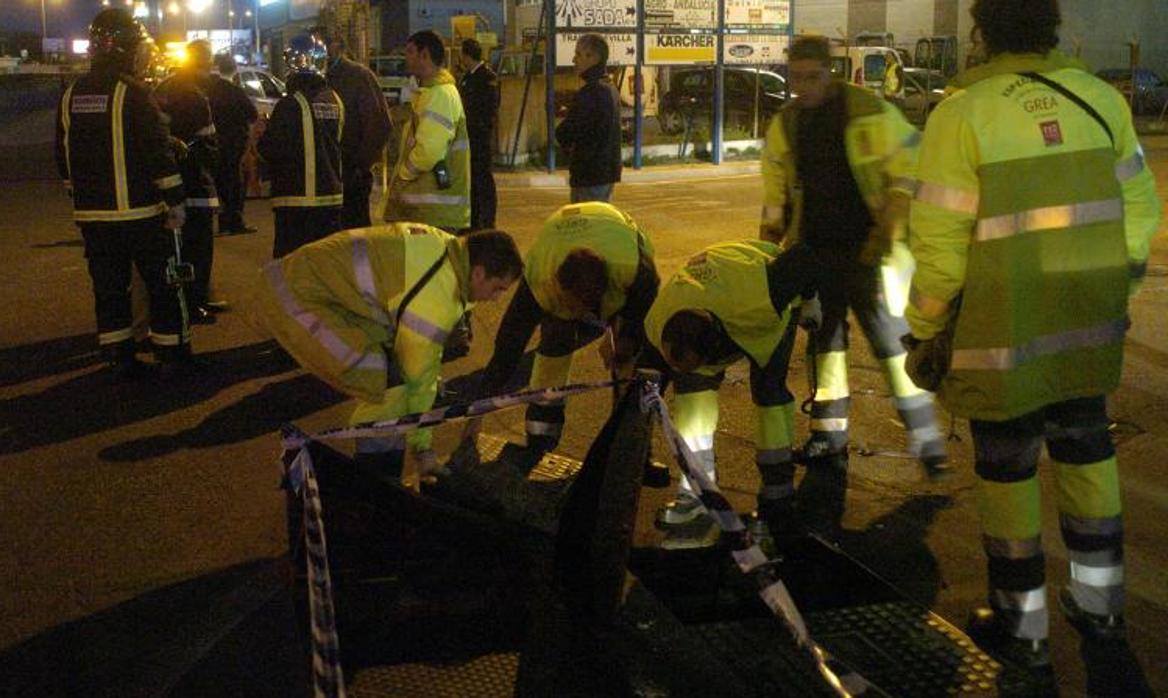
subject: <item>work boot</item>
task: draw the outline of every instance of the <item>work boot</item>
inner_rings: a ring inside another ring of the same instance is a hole
[[[184,378],[199,375],[209,367],[208,362],[203,358],[193,355],[189,343],[177,346],[155,347],[155,357],[160,364],[159,377],[164,380]]]
[[[103,347],[102,352],[107,357],[110,379],[116,383],[123,383],[135,381],[143,377],[146,372],[146,365],[136,358],[136,344],[132,339]]]
[[[943,440],[938,439],[921,444],[918,455],[919,462],[924,470],[926,475],[931,482],[941,482],[950,478],[954,474],[953,467],[949,464],[945,444]]]
[[[1018,637],[1012,633],[995,610],[987,607],[973,609],[967,621],[966,634],[984,651],[1003,661],[1025,671],[1034,678],[1042,682],[1053,681],[1053,673],[1047,639],[1036,640]]]
[[[833,444],[828,437],[813,436],[804,443],[802,448],[793,450],[793,461],[809,466],[816,465],[823,461],[828,461],[842,455],[846,460],[847,452],[846,442],[841,445]]]
[[[670,527],[660,545],[663,550],[689,550],[712,547],[717,544],[721,535],[721,529],[715,520],[703,507],[702,512],[686,523]]]
[[[1084,610],[1075,599],[1069,587],[1064,587],[1060,590],[1058,598],[1060,609],[1069,623],[1086,639],[1099,642],[1122,643],[1126,642],[1126,631],[1124,617],[1120,614],[1096,614]]]
[[[759,499],[755,519],[762,522],[769,533],[773,543],[781,546],[805,535],[806,531],[796,511],[794,497],[784,497],[780,499]]]
[[[704,515],[708,518],[708,513],[706,508],[695,494],[683,490],[678,492],[674,500],[657,510],[655,520],[657,526],[663,528],[685,525]]]

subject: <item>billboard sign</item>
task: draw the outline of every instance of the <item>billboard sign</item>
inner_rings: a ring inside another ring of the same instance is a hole
[[[659,33],[645,36],[645,65],[685,65],[703,63],[714,63],[716,55],[716,35],[695,33]]]
[[[607,33],[602,35],[609,45],[609,54],[608,65],[634,65],[636,61],[636,37],[634,33]],[[585,32],[556,32],[556,64],[561,67],[573,65],[573,58],[576,42]]]
[[[725,26],[734,26],[772,29],[785,29],[790,21],[790,0],[725,0]]]
[[[637,24],[636,0],[555,0],[555,20],[557,29],[586,28],[635,28]]]
[[[724,64],[766,64],[785,63],[789,40],[786,35],[741,35],[732,34],[724,36]]]
[[[716,0],[644,0],[645,26],[649,29],[714,29],[716,21]]]

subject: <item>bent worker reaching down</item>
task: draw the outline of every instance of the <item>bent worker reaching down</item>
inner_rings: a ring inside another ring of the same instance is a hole
[[[534,387],[551,387],[567,383],[574,352],[603,334],[607,325],[614,337],[613,354],[605,359],[611,370],[629,371],[644,342],[644,318],[656,296],[659,279],[653,262],[653,249],[646,235],[630,216],[608,203],[588,202],[564,206],[547,219],[526,258],[525,275],[502,320],[493,356],[485,370],[479,395],[493,395],[500,391],[511,378],[537,325],[542,331],[529,383]],[[558,445],[564,422],[563,401],[530,404],[526,418],[527,445],[547,451]],[[478,428],[477,419],[468,425],[468,436]]]
[[[257,311],[261,321],[300,364],[336,389],[361,400],[352,417],[353,424],[383,420],[430,409],[435,401],[443,341],[471,303],[497,299],[522,274],[523,262],[510,235],[494,229],[458,238],[426,225],[401,223],[342,231],[301,248],[263,268]],[[407,437],[358,438],[357,459],[374,466],[390,477],[401,476],[406,440],[423,471],[433,466],[430,430],[414,430]]]
[[[794,324],[801,312],[797,297],[813,298],[820,267],[810,246],[797,245],[779,257],[777,245],[765,241],[745,240],[715,244],[703,250],[664,284],[645,321],[650,363],[665,363],[674,380],[673,422],[710,481],[715,480],[714,437],[719,415],[718,390],[730,365],[745,357],[749,361],[751,396],[756,412],[756,463],[764,484],[758,496],[758,513],[776,536],[787,533],[793,524],[794,466],[791,452],[794,427],[794,399],[785,383],[794,341]],[[678,527],[702,516],[714,525],[688,479],[683,478],[676,500],[657,514],[660,525]],[[808,304],[802,323],[817,324],[815,304]]]

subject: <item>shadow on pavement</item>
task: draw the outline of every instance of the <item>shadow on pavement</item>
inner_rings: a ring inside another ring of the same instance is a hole
[[[52,628],[0,653],[3,695],[48,697],[65,696],[264,696],[295,697],[307,695],[309,661],[306,649],[298,638],[295,616],[283,561],[263,560],[247,563],[151,591],[99,613]]]
[[[18,346],[0,349],[0,387],[15,385],[36,379],[89,367],[102,362],[95,336],[91,332],[87,334],[56,338]]]
[[[295,369],[295,364],[270,341],[199,355],[209,363],[203,370],[165,380],[156,375],[129,383],[115,384],[105,370],[93,371],[53,386],[41,392],[0,401],[0,417],[8,428],[0,434],[0,453],[14,453],[103,431],[166,414],[203,401],[229,386],[249,380],[277,375]],[[246,400],[235,417],[241,424],[218,422],[213,428],[231,430],[236,434],[246,433],[257,434],[273,430],[282,420],[307,414],[343,399],[334,391],[310,376],[299,376],[264,390],[279,391],[272,400],[285,409],[283,414],[263,422],[262,429],[255,426],[255,417],[278,411],[270,404],[261,404],[256,400]],[[213,438],[208,431],[200,431],[196,442],[209,444]]]
[[[1127,643],[1105,643],[1083,639],[1080,643],[1080,654],[1087,672],[1087,694],[1091,696],[1122,696],[1126,698],[1150,698],[1154,695],[1139,661]]]

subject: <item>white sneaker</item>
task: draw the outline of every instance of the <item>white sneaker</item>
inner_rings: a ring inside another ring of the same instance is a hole
[[[655,521],[658,526],[666,527],[683,525],[693,521],[698,517],[707,513],[706,507],[702,504],[699,498],[693,494],[686,491],[680,491],[674,500],[657,510]]]

